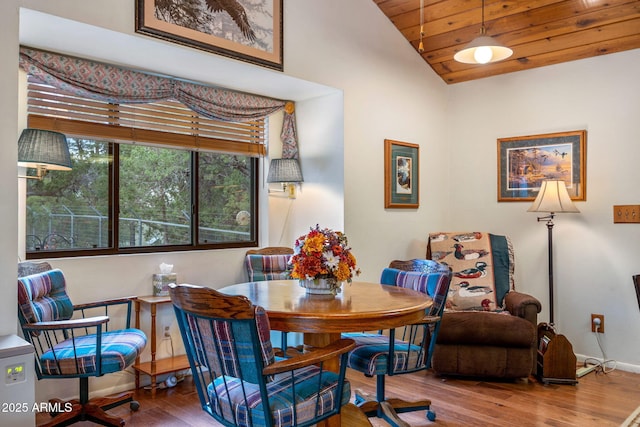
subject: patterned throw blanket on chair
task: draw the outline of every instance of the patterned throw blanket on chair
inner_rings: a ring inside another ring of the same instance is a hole
[[[501,311],[505,295],[513,285],[513,253],[510,241],[506,236],[501,236],[480,232],[439,232],[430,234],[426,257],[451,266],[454,276],[451,283],[447,303],[447,311],[471,310],[480,311]]]

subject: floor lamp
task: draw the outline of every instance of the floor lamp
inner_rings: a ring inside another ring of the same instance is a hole
[[[548,232],[548,252],[549,290],[550,324],[554,325],[554,283],[553,260],[553,219],[556,213],[578,213],[580,212],[573,203],[567,191],[565,182],[561,180],[543,180],[539,193],[527,212],[545,212],[550,214],[545,216],[536,218],[538,222],[546,220]]]

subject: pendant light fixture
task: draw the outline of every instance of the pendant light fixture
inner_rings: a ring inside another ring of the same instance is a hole
[[[482,0],[482,16],[481,35],[469,43],[465,48],[454,55],[454,60],[458,62],[470,64],[484,64],[501,61],[511,56],[513,52],[511,49],[502,45],[493,38],[486,35],[486,30],[484,20],[484,0]]]

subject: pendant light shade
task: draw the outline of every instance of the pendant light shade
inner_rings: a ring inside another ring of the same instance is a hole
[[[486,30],[484,20],[484,0],[482,1],[482,15],[481,34],[473,40],[463,49],[454,55],[454,60],[458,62],[469,64],[484,64],[501,61],[511,56],[514,52],[509,48],[504,46],[491,37],[485,34]]]
[[[454,60],[458,62],[470,64],[484,64],[503,60],[511,56],[513,52],[510,48],[504,46],[491,37],[483,35],[476,38],[471,42],[462,50],[458,52],[454,55]]]

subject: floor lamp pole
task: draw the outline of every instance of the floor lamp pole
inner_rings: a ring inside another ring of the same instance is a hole
[[[546,225],[548,230],[548,271],[549,293],[549,299],[550,315],[549,313],[550,324],[553,325],[554,323],[554,283],[553,260],[553,234],[552,230],[554,225],[553,220],[554,215],[553,214],[542,218],[538,218],[538,221],[547,219]]]

